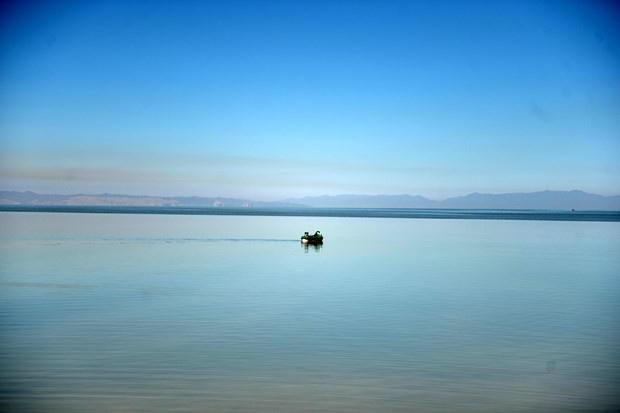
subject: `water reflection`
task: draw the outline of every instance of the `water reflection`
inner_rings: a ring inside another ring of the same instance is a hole
[[[308,258],[309,251],[322,252],[323,245],[304,245],[290,234],[292,228],[305,226],[307,218],[192,216],[117,215],[0,213],[0,366],[0,411],[25,412],[233,412],[279,412],[336,411],[341,413],[408,412],[537,412],[616,411],[619,372],[617,306],[620,241],[617,224],[530,221],[346,219],[312,223],[332,233],[323,256]],[[381,234],[382,242],[368,254],[368,242],[359,233]],[[291,251],[295,243],[302,246],[303,257]],[[59,245],[49,246],[50,240],[62,240]],[[7,235],[6,227],[17,228]]]
[[[302,247],[303,248],[305,253],[308,253],[310,251],[314,251],[315,253],[319,253],[321,250],[323,246],[323,244],[305,243],[301,243]]]

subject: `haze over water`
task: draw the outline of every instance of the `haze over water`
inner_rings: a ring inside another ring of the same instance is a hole
[[[265,412],[557,412],[606,411],[620,408],[617,391],[620,381],[619,316],[620,222],[575,222],[322,217],[202,216],[0,212],[1,404],[14,412],[225,412],[242,411]],[[323,232],[326,244],[305,249],[298,241],[303,230]]]

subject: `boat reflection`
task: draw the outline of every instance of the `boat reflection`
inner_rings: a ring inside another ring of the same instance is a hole
[[[319,253],[324,245],[321,243],[316,244],[314,243],[301,243],[302,248],[303,248],[305,253],[308,253],[309,251],[313,251],[317,253]]]

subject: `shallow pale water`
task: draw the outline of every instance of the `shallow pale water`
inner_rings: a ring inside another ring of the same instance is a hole
[[[130,215],[0,212],[1,397],[3,410],[45,412],[507,412],[614,411],[620,407],[617,391],[620,379],[620,222],[577,222],[318,217]],[[323,248],[303,247],[297,238],[305,231],[317,230],[326,235]]]

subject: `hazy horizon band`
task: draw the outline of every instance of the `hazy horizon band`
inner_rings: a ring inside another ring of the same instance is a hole
[[[68,206],[0,205],[0,212],[32,212],[65,213],[120,214],[151,214],[174,215],[230,215],[253,216],[292,216],[354,218],[397,218],[420,219],[468,219],[491,220],[522,220],[557,221],[620,222],[620,211],[574,211],[540,210],[492,209],[469,209],[397,208],[366,208],[286,207],[274,208],[212,207],[156,207],[134,206]]]

